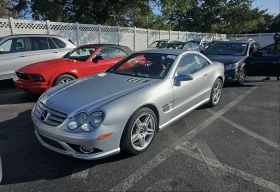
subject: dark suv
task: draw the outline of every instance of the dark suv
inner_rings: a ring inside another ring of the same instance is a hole
[[[261,48],[260,44],[258,42],[252,41],[226,41],[222,42],[218,42],[209,47],[204,51],[201,52],[206,55],[210,60],[215,61],[221,62],[224,64],[225,68],[225,81],[228,82],[233,82],[239,85],[243,85],[244,82],[246,77],[245,59],[249,56],[251,55]]]

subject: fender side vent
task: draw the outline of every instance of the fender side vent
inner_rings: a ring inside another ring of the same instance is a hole
[[[140,83],[144,83],[149,81],[147,80],[134,78],[129,78],[131,79],[126,79],[126,81]]]

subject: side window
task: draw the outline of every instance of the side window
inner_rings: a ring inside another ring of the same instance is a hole
[[[188,55],[183,56],[180,61],[177,68],[177,73],[178,75],[182,74],[184,75],[188,74],[192,74],[194,73],[203,67],[203,62],[199,59],[204,59],[196,55],[192,54],[188,54]]]
[[[51,38],[48,38],[48,42],[50,49],[58,49],[58,48],[52,40]]]
[[[30,41],[31,51],[46,50],[50,49],[49,48],[49,45],[46,37],[30,37],[29,39]]]
[[[263,54],[263,56],[279,55],[280,55],[280,45],[279,43],[277,44],[272,44],[263,48],[257,51],[264,53]]]
[[[13,38],[9,40],[8,40],[1,45],[0,48],[4,50],[4,53],[12,53],[28,51],[28,47],[26,42],[26,38]]]
[[[6,41],[0,46],[0,50],[1,49],[5,52],[3,53],[10,52],[11,52],[12,46],[12,40],[11,39]]]
[[[211,64],[206,60],[200,56],[198,55],[196,55],[195,58],[197,61],[198,64],[199,62],[200,67],[203,68]]]
[[[114,58],[118,57],[127,56],[127,54],[123,51],[119,49],[115,48],[101,48],[101,50],[95,55],[98,56],[102,56],[104,60],[105,59]]]
[[[62,41],[56,38],[51,38],[59,48],[65,48],[66,46],[66,44]]]

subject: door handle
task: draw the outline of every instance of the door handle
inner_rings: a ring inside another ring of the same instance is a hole
[[[52,52],[54,53],[58,53],[58,51],[54,51],[56,52]]]
[[[203,79],[207,79],[208,75],[209,74],[204,74],[203,77]]]
[[[25,55],[21,55],[18,57],[25,57]]]

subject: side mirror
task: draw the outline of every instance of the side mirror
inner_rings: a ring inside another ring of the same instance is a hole
[[[263,56],[263,52],[258,52],[258,51],[254,53],[253,56],[254,56],[258,57]]]
[[[6,52],[2,49],[0,49],[0,54]]]
[[[193,78],[193,75],[189,74],[184,75],[182,74],[179,75],[174,78],[174,84],[176,85],[180,85],[180,82],[183,81],[189,81],[193,80],[194,76]]]
[[[99,60],[103,60],[103,57],[101,56],[96,56],[91,60],[94,62],[98,62]]]
[[[205,50],[201,49],[200,52],[200,53],[204,54]]]

